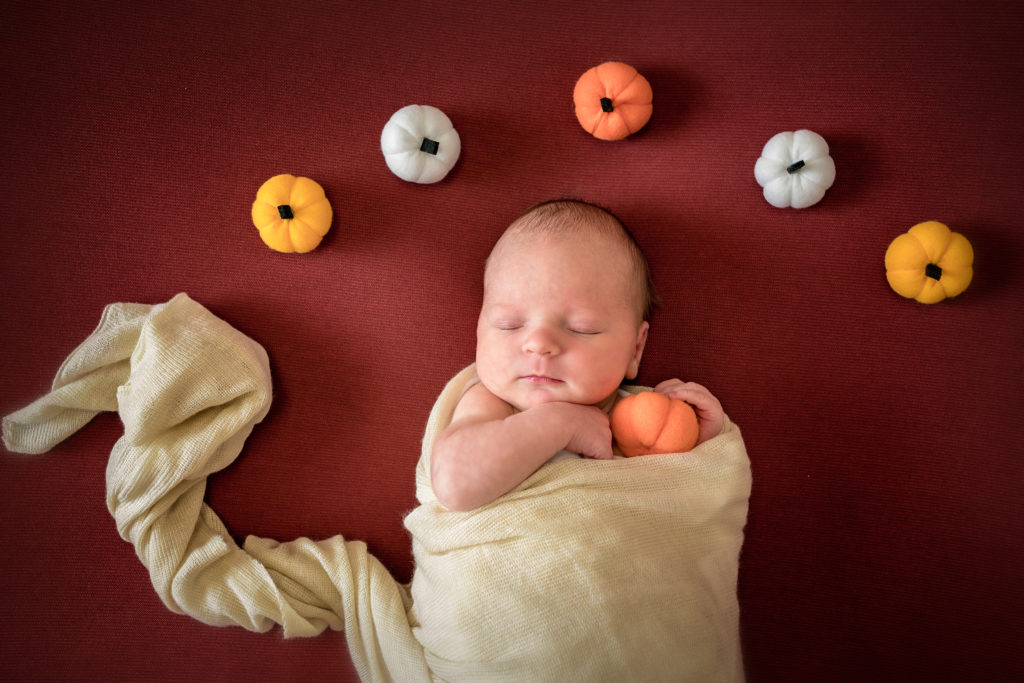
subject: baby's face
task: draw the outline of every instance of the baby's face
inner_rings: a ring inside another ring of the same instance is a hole
[[[629,260],[623,247],[608,237],[539,234],[515,237],[500,246],[492,256],[485,282],[484,300],[477,326],[477,371],[485,388],[520,410],[555,400],[608,408],[622,379],[635,377],[646,340],[648,324],[640,320]]]

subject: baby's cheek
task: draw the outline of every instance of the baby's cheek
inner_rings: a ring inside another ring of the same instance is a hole
[[[611,397],[616,394],[621,383],[622,378],[609,376],[608,378],[594,378],[595,381],[590,382],[586,388],[586,400],[580,402],[592,405],[597,405],[601,404]]]
[[[476,372],[482,384],[490,391],[496,395],[501,395],[502,375],[501,368],[507,367],[507,363],[503,362],[500,358],[496,358],[492,355],[478,353],[476,360]]]

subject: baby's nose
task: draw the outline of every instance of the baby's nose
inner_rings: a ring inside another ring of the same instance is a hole
[[[560,349],[556,336],[546,329],[539,327],[530,331],[525,340],[523,346],[523,351],[530,354],[547,355],[552,355],[558,353]]]

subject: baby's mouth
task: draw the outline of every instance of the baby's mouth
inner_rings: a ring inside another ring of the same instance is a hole
[[[559,384],[563,381],[548,376],[540,375],[528,375],[523,377],[524,380],[532,384],[547,385]]]

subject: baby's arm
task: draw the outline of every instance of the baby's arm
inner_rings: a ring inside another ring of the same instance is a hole
[[[437,437],[431,456],[431,480],[434,493],[442,504],[453,510],[470,510],[490,502],[517,486],[560,450],[567,449],[585,456],[600,459],[612,459],[611,433],[607,414],[595,407],[561,402],[544,403],[519,413],[507,403],[493,394],[481,384],[476,384],[466,391],[456,407],[451,424]]]
[[[655,391],[684,401],[694,408],[699,420],[699,428],[698,445],[716,436],[722,431],[724,424],[724,412],[720,402],[711,392],[702,385],[692,382],[683,382],[677,378],[661,382],[655,387]]]

